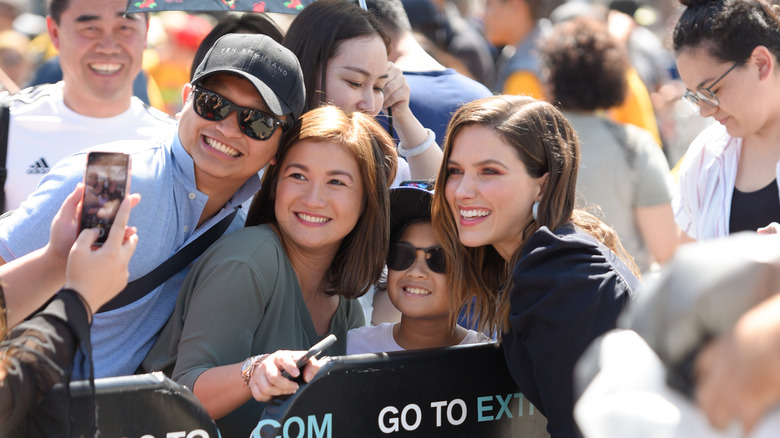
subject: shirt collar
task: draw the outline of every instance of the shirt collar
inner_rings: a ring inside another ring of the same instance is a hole
[[[195,191],[203,193],[197,189],[195,177],[194,162],[192,158],[184,148],[182,144],[177,130],[170,143],[171,147],[171,151],[177,176],[187,185],[188,190]],[[237,207],[244,202],[249,199],[259,190],[261,181],[258,174],[253,174],[236,192],[227,203],[225,207]]]

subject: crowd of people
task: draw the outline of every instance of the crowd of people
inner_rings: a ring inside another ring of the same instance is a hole
[[[482,3],[417,0],[367,0],[365,9],[350,1],[318,0],[287,19],[259,13],[200,14],[126,13],[126,0],[46,0],[45,6],[0,0],[0,35],[0,153],[3,216],[0,221],[0,435],[46,436],[71,424],[66,395],[52,390],[60,382],[160,371],[192,390],[225,436],[249,436],[266,402],[300,387],[283,373],[310,381],[322,364],[314,357],[299,371],[295,361],[327,334],[338,336],[325,355],[424,349],[500,341],[511,376],[523,394],[547,418],[551,437],[582,437],[574,416],[576,363],[594,341],[615,328],[648,279],[673,260],[679,246],[740,233],[777,234],[780,230],[780,142],[773,97],[780,92],[780,6],[769,0],[685,0],[658,8],[644,2],[488,0]],[[697,365],[704,389],[695,400],[719,428],[737,417],[749,428],[780,400],[780,384],[734,386],[742,399],[759,398],[748,411],[719,403],[712,382],[734,367],[748,367],[759,376],[776,375],[778,348],[755,347],[758,337],[778,337],[780,330],[767,316],[778,307],[774,299],[745,314],[734,334],[702,347]],[[132,158],[132,178],[118,190],[84,171],[88,151],[123,152]],[[94,245],[98,231],[78,227],[88,199],[104,196],[118,214],[103,246]],[[35,26],[36,5],[45,16],[45,30]],[[694,108],[683,114],[676,102]]]

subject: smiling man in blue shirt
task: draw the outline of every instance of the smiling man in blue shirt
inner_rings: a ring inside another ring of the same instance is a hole
[[[183,91],[184,108],[176,130],[155,141],[122,141],[99,146],[90,150],[128,152],[132,159],[132,192],[141,194],[142,200],[131,215],[130,224],[137,228],[140,243],[129,265],[131,281],[146,274],[229,215],[259,189],[260,181],[257,172],[272,160],[279,146],[283,130],[293,125],[303,110],[305,89],[298,59],[288,50],[264,35],[230,34],[217,41]],[[188,266],[147,294],[126,305],[95,314],[91,330],[96,378],[134,373],[171,314],[179,288],[188,271]],[[86,162],[86,150],[63,160],[48,173],[37,189],[0,227],[0,258],[9,261],[43,246],[48,240],[50,222],[65,198],[82,179]],[[243,226],[245,213],[240,209],[227,232]],[[48,297],[29,297],[43,303]]]

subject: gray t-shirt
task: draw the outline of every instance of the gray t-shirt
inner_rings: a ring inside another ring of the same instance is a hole
[[[273,352],[280,349],[295,350],[306,350],[324,337],[318,335],[304,301],[296,275],[277,235],[268,224],[241,229],[220,239],[202,255],[185,280],[178,298],[173,314],[143,364],[145,371],[165,370],[177,382],[192,389],[201,373],[212,367],[238,363],[253,355]],[[343,355],[346,351],[347,330],[364,325],[363,313],[357,301],[341,298],[329,330],[339,338],[323,355]],[[263,404],[252,399],[217,422],[223,436],[248,436],[256,425],[263,408]]]
[[[674,185],[666,158],[650,133],[632,125],[617,124],[599,116],[565,112],[566,116],[574,128],[580,140],[581,162],[577,181],[578,207],[597,206],[601,208],[603,215],[601,219],[615,229],[626,251],[633,256],[637,265],[644,273],[652,262],[652,257],[639,231],[635,214],[635,208],[653,206],[670,203],[673,195]]]

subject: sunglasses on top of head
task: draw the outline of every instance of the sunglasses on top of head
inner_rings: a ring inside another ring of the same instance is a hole
[[[192,88],[193,98],[193,106],[195,113],[207,120],[214,121],[221,121],[230,115],[233,111],[237,112],[239,129],[250,138],[264,141],[272,137],[278,126],[284,131],[289,127],[287,123],[274,116],[260,110],[237,105],[218,93],[196,86]]]
[[[388,269],[396,271],[402,271],[407,269],[412,266],[416,258],[417,251],[423,251],[425,254],[425,260],[428,267],[434,272],[442,274],[446,273],[446,263],[444,251],[442,247],[438,245],[425,248],[418,248],[405,243],[395,243],[390,246],[387,261],[387,265]]]

